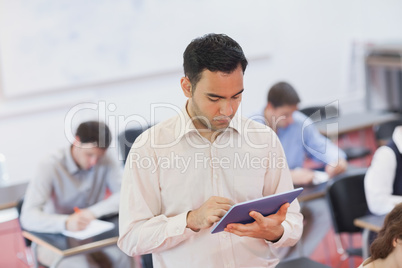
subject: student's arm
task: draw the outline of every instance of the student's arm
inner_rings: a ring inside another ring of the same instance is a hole
[[[319,133],[318,129],[313,125],[310,119],[306,119],[305,128],[303,128],[302,141],[307,154],[311,159],[317,162],[322,163],[326,165],[325,171],[332,177],[341,173],[345,171],[347,167],[346,154],[327,138]]]
[[[30,182],[26,192],[20,218],[23,229],[40,232],[57,233],[64,230],[66,221],[69,215],[53,214],[44,213],[43,209],[47,201],[51,198],[52,190],[52,178],[56,175],[52,165],[52,163],[44,162],[39,167],[37,174]]]
[[[325,168],[326,173],[328,173],[329,177],[333,177],[342,173],[346,171],[348,165],[346,160],[342,158],[339,158],[338,161],[331,163],[326,165]]]
[[[365,192],[368,205],[371,212],[378,215],[385,214],[391,211],[397,203],[402,202],[402,196],[393,195],[393,186],[397,163],[395,154],[392,149],[386,146],[381,146],[375,153],[371,165],[368,170],[365,177]]]
[[[290,170],[292,179],[294,184],[297,185],[304,185],[312,183],[312,182],[314,178],[314,171],[310,169],[304,168],[295,168],[297,169]]]

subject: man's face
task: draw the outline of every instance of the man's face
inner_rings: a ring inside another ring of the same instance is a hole
[[[189,98],[187,110],[197,129],[206,129],[214,131],[226,129],[235,114],[241,102],[243,87],[243,72],[240,65],[236,70],[229,74],[221,72],[212,72],[208,70],[204,70],[202,73],[201,78],[197,84],[195,90],[186,90],[183,88],[185,95]],[[182,88],[183,86],[183,80],[188,78],[182,78]]]
[[[270,127],[274,129],[275,130],[278,128],[285,128],[294,122],[293,121],[292,113],[298,109],[297,105],[285,105],[277,107],[275,107],[270,103],[268,103],[264,113],[265,118],[268,122]]]
[[[97,164],[99,160],[103,157],[106,152],[106,149],[102,149],[98,147],[94,146],[94,144],[92,143],[84,143],[78,142],[76,141],[73,146],[72,149],[72,155],[74,160],[79,167],[84,170],[88,170],[90,169]]]

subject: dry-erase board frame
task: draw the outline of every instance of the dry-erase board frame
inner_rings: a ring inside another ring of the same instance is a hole
[[[248,214],[252,211],[256,211],[260,213],[265,216],[276,213],[282,205],[286,203],[290,203],[303,191],[302,187],[286,192],[276,194],[260,198],[239,203],[231,207],[229,211],[222,218],[212,230],[211,233],[215,233],[223,231],[226,226],[231,223],[238,223],[245,224],[253,222],[255,220]]]

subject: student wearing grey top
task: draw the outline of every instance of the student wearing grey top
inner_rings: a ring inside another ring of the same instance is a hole
[[[110,131],[106,124],[94,121],[81,123],[76,132],[75,140],[72,145],[45,159],[40,165],[37,173],[30,183],[25,196],[21,216],[21,223],[24,228],[31,231],[51,233],[59,233],[65,230],[76,231],[84,229],[92,220],[111,213],[117,213],[119,204],[122,169],[118,161],[106,153],[111,141]],[[109,262],[114,267],[130,267],[131,260],[114,245],[97,252],[85,255],[81,254],[63,259],[57,267],[105,267],[105,262]],[[45,265],[50,265],[56,256],[50,251],[43,247],[38,247],[38,260]],[[112,194],[106,198],[107,188]],[[75,207],[81,208],[79,212],[74,212]],[[96,264],[100,259],[102,263]]]

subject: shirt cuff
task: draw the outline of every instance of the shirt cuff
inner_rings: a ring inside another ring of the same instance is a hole
[[[58,221],[58,229],[61,231],[63,231],[67,230],[66,227],[67,221],[69,216],[67,215],[60,215]]]
[[[192,233],[191,229],[186,228],[187,224],[187,217],[188,211],[183,213],[182,213],[173,217],[170,217],[166,227],[168,237],[172,237],[185,234],[186,234],[190,233],[185,230],[189,229]]]
[[[284,221],[283,221],[281,225],[284,227],[284,231],[281,238],[277,241],[276,242],[272,242],[267,240],[264,241],[268,244],[271,244],[275,246],[276,247],[280,247],[285,244],[286,240],[287,240],[289,235],[288,236],[289,231],[290,233],[291,227],[288,222]]]

